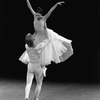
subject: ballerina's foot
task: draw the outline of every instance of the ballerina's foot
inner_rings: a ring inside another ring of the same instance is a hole
[[[47,68],[44,67],[43,70],[43,74],[45,78],[46,76],[46,72]]]

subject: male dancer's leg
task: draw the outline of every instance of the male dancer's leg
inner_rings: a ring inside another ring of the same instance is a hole
[[[25,90],[25,99],[28,100],[30,91],[32,85],[32,81],[34,77],[34,74],[28,69],[27,73],[27,77]]]
[[[41,71],[38,71],[40,72],[35,75],[37,84],[35,91],[34,100],[38,100],[41,89],[43,80],[43,73],[41,68]]]

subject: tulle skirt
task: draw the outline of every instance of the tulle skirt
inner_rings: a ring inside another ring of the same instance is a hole
[[[56,63],[59,63],[64,61],[68,59],[73,53],[73,50],[71,44],[72,41],[61,36],[57,34],[57,33],[50,29],[47,29],[47,31],[49,38],[50,41],[49,42],[42,51],[40,61],[41,65],[46,65],[51,64],[51,60],[52,61]]]
[[[68,59],[73,53],[73,50],[71,44],[72,41],[63,37],[60,35],[59,35],[51,29],[48,29],[47,27],[47,32],[49,39],[49,41],[43,49],[41,53],[40,58],[38,63],[41,63],[39,64],[43,66],[51,64],[51,60],[52,61],[56,63],[59,63],[64,61]],[[26,64],[29,62],[30,62],[29,56],[28,55],[26,50],[21,56],[19,59],[20,61]]]
[[[27,64],[28,64],[29,60],[29,57],[27,51],[24,51],[24,52],[20,57],[19,59],[22,63]]]

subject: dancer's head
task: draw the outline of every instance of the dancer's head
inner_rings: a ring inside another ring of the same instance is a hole
[[[30,47],[34,47],[34,41],[33,43],[34,40],[31,34],[29,33],[28,33],[25,38],[25,40],[26,44]]]
[[[43,13],[42,8],[38,7],[37,9],[36,16],[38,20],[41,20],[43,18],[42,13],[43,15],[42,11]]]

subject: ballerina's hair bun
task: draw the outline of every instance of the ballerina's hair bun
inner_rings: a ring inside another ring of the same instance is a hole
[[[37,13],[40,13],[42,16],[43,12],[43,11],[41,7],[37,7]]]

